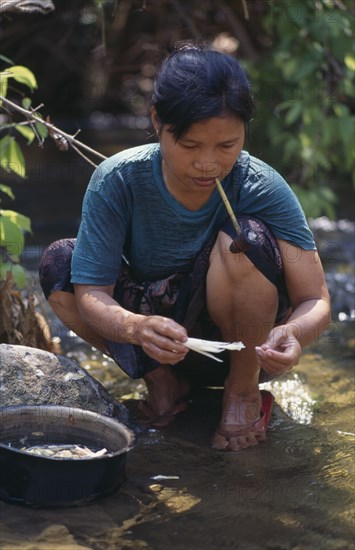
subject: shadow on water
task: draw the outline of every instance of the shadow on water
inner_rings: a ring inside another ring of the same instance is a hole
[[[225,549],[260,550],[265,548],[277,550],[298,549],[347,550],[354,548],[353,475],[354,412],[353,407],[353,366],[354,336],[352,323],[341,323],[305,352],[301,362],[294,372],[268,385],[277,399],[265,444],[236,453],[224,453],[209,448],[209,440],[218,421],[222,392],[220,388],[193,390],[189,410],[178,417],[172,426],[163,430],[148,430],[138,434],[137,447],[130,453],[127,468],[127,480],[119,493],[85,507],[57,510],[22,508],[1,503],[1,550],[71,550],[89,548],[93,550],[191,548],[204,550]],[[125,400],[134,415],[138,399],[145,392],[142,382],[129,380],[112,361],[92,350],[76,337],[62,340],[67,354],[77,358],[90,373],[101,381],[113,396]]]

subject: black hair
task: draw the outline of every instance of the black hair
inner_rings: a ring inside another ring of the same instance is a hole
[[[235,57],[199,46],[189,44],[178,47],[164,60],[155,78],[151,106],[155,107],[160,123],[171,125],[170,130],[177,140],[184,135],[193,123],[203,119],[230,114],[238,115],[247,124],[253,116],[254,108],[254,103],[249,83],[244,71]]]

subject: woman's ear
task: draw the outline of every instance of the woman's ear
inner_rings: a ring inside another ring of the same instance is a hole
[[[161,124],[160,124],[157,112],[155,107],[153,106],[151,109],[151,120],[155,131],[158,137],[159,137],[160,129]]]

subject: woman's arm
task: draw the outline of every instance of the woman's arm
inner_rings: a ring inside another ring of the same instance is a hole
[[[263,369],[272,374],[279,374],[290,369],[298,363],[301,354],[302,348],[318,338],[329,325],[330,321],[330,301],[323,270],[319,256],[316,251],[309,251],[296,247],[285,241],[278,240],[284,266],[286,284],[293,311],[286,323],[272,329],[266,342],[256,350],[260,365]]]
[[[187,337],[186,330],[180,325],[171,319],[160,316],[147,316],[130,312],[119,305],[113,298],[114,285],[106,286],[99,286],[75,284],[75,296],[79,314],[87,324],[103,338],[118,342],[140,345],[148,355],[163,364],[175,364],[184,358],[188,350],[183,344]]]

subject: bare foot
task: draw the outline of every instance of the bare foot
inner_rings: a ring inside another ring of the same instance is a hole
[[[162,427],[166,426],[174,420],[175,415],[187,409],[188,405],[187,398],[190,388],[187,381],[177,376],[170,366],[161,366],[148,373],[144,378],[148,392],[148,400],[139,402],[139,409],[147,418],[146,423],[153,426]]]
[[[231,394],[226,386],[223,402],[223,407],[222,416],[219,425],[211,440],[212,447],[222,450],[235,451],[255,445],[266,439],[265,430],[265,417],[261,415],[262,401],[260,391],[258,390],[243,395]]]

